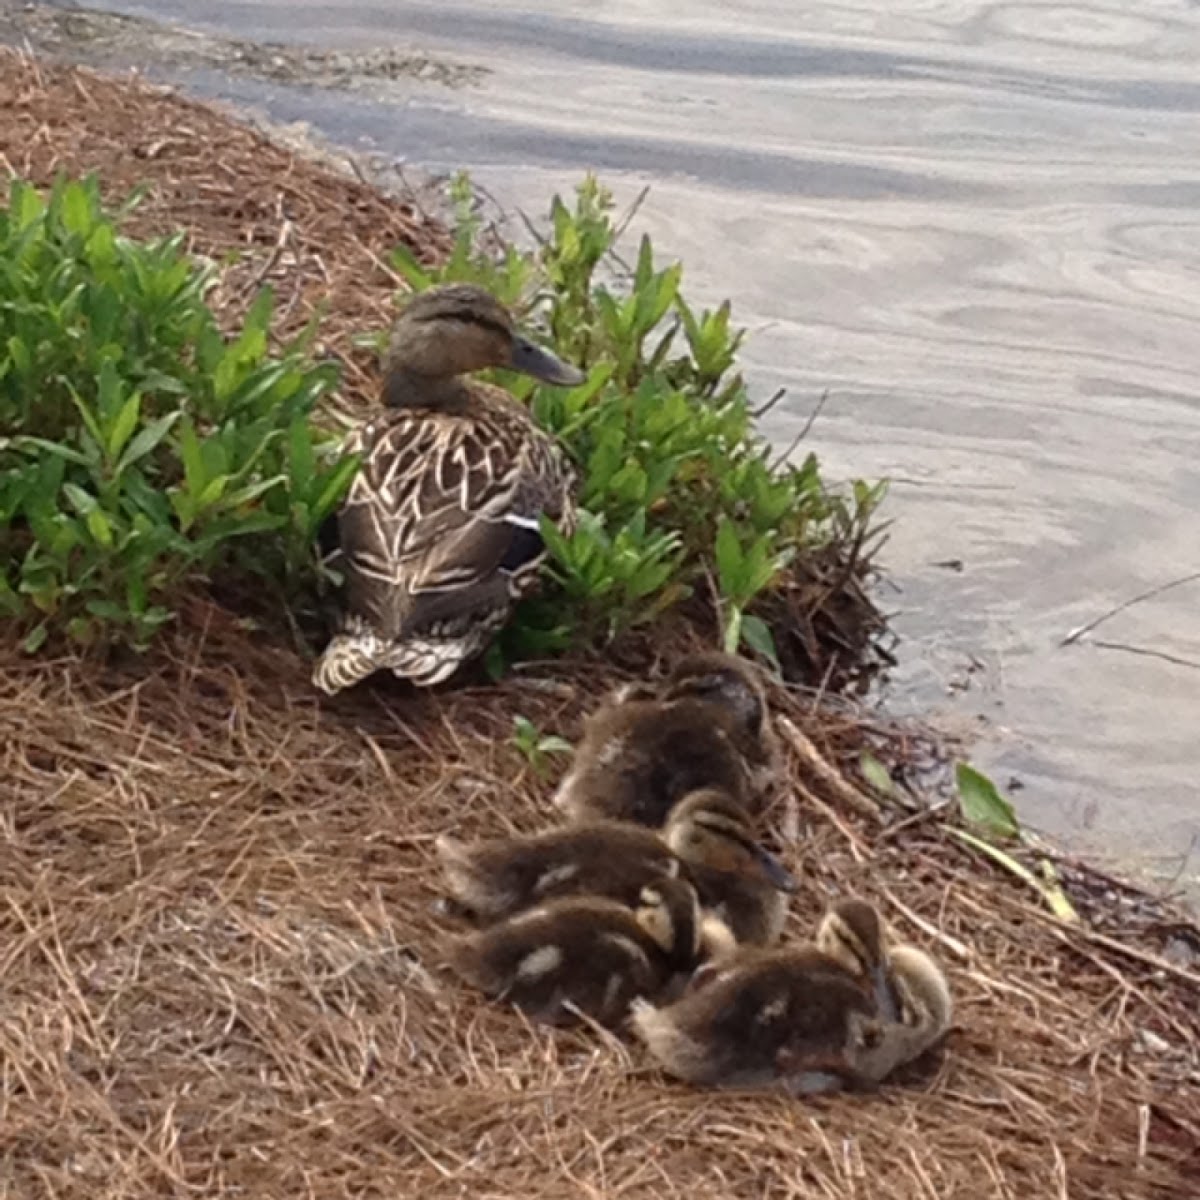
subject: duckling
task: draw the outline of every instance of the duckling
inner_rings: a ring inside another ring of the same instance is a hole
[[[553,897],[584,894],[603,897],[634,906],[643,888],[658,878],[678,876],[681,863],[664,840],[644,826],[618,821],[598,821],[546,830],[533,835],[501,838],[468,845],[444,834],[434,842],[447,887],[455,903],[477,919],[489,921],[505,917]]]
[[[848,1086],[854,1077],[853,1056],[876,1036],[878,1025],[874,1003],[860,981],[812,944],[776,950],[740,951],[673,1003],[659,1008],[645,999],[631,1006],[631,1027],[666,1073],[687,1082],[717,1087],[750,1088],[780,1087],[798,1093],[829,1091]]]
[[[554,804],[574,821],[603,816],[661,827],[671,807],[689,792],[706,787],[722,788],[741,804],[753,809],[765,780],[773,772],[773,750],[762,686],[751,664],[728,654],[704,653],[682,659],[659,689],[633,684],[588,716],[573,764],[555,792]]]
[[[611,1028],[621,1024],[634,997],[655,994],[677,973],[689,971],[703,952],[702,928],[697,895],[687,882],[665,876],[641,890],[635,910],[608,899],[593,897],[563,897],[519,914],[459,940],[451,952],[451,965],[465,980],[492,997],[507,999],[532,1017],[553,1024],[570,1024],[582,1013]]]
[[[927,955],[911,946],[886,947],[882,923],[874,909],[860,900],[837,904],[823,920],[815,943],[776,951],[744,951],[709,966],[702,981],[671,1006],[637,1003],[632,1010],[633,1029],[667,1073],[686,1081],[725,1087],[778,1087],[800,1094],[876,1086],[897,1068],[927,1050],[949,1027],[952,1003],[944,975]]]
[[[594,821],[544,831],[532,836],[497,839],[470,846],[443,835],[435,844],[453,901],[477,917],[492,921],[555,896],[590,894],[634,905],[642,889],[659,878],[682,876],[695,886],[703,903],[739,943],[765,943],[776,939],[786,915],[786,893],[795,890],[796,882],[775,856],[758,844],[746,813],[730,796],[716,789],[705,789],[686,796],[670,813],[662,835],[632,822]]]
[[[395,324],[385,359],[382,398],[387,410],[350,434],[345,449],[362,456],[360,468],[337,515],[334,558],[346,576],[335,635],[314,665],[313,684],[331,695],[382,669],[420,686],[433,686],[479,655],[506,621],[516,601],[533,587],[546,550],[538,528],[542,513],[568,531],[574,523],[576,475],[557,441],[537,426],[526,408],[503,389],[462,376],[487,367],[508,367],[550,384],[574,387],[586,376],[519,333],[509,312],[482,287],[451,283],[414,295]]]
[[[678,661],[668,676],[665,692],[667,699],[689,696],[709,701],[726,709],[734,719],[738,748],[750,769],[752,790],[757,793],[766,789],[778,773],[781,753],[777,738],[771,726],[766,692],[760,671],[750,662],[737,656],[718,651],[702,651],[688,655]]]

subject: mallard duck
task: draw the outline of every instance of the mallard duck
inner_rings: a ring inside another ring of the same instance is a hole
[[[776,939],[786,914],[786,894],[797,884],[778,859],[758,843],[748,817],[730,796],[713,788],[687,795],[670,813],[662,834],[632,822],[594,821],[547,830],[534,835],[494,839],[471,846],[445,835],[434,843],[453,901],[479,919],[495,920],[556,896],[590,894],[633,905],[643,888],[662,876],[683,876],[697,888],[702,904],[727,926],[738,943],[765,943]]]
[[[519,334],[508,311],[484,289],[467,283],[434,287],[411,298],[394,327],[384,365],[382,398],[387,411],[352,432],[345,447],[363,460],[337,517],[335,558],[346,579],[336,633],[316,663],[312,681],[326,693],[335,693],[382,669],[425,687],[436,684],[482,652],[506,621],[516,600],[532,587],[546,550],[538,529],[542,513],[569,529],[574,517],[574,471],[554,439],[539,428],[523,405],[502,389],[463,376],[486,367],[508,367],[548,383],[571,387],[583,381],[583,373]]]
[[[632,1026],[658,1063],[671,1075],[689,1082],[726,1087],[778,1087],[798,1094],[875,1086],[901,1065],[926,1050],[950,1026],[950,998],[944,975],[928,956],[910,946],[885,949],[881,923],[865,915],[866,906],[847,909],[837,906],[822,922],[816,943],[779,950],[741,951],[708,969],[704,981],[675,1003],[660,1008],[645,1000],[632,1006]]]
[[[605,817],[661,826],[672,806],[688,793],[708,786],[722,789],[747,808],[754,809],[775,758],[762,685],[752,664],[727,654],[705,653],[682,659],[661,686],[634,685],[611,697],[588,717],[572,764],[556,792],[554,803],[572,820]]]
[[[518,914],[459,940],[451,951],[450,964],[464,979],[491,997],[509,1000],[532,1017],[553,1024],[571,1024],[582,1013],[612,1028],[622,1023],[635,996],[656,994],[676,973],[690,971],[703,953],[702,929],[697,894],[687,882],[665,876],[641,889],[636,909],[599,897],[563,897]]]

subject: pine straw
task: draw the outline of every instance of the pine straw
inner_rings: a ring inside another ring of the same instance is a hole
[[[2,1161],[19,1195],[348,1195],[977,1197],[1184,1197],[1186,1173],[1200,1171],[1197,975],[1166,960],[1163,912],[1132,895],[1113,934],[1072,931],[1048,918],[1022,892],[970,859],[931,817],[889,824],[869,816],[840,765],[859,739],[854,722],[787,700],[787,718],[815,742],[792,757],[799,816],[785,853],[803,880],[790,934],[802,937],[830,896],[854,890],[878,902],[899,931],[935,952],[950,967],[960,1015],[945,1048],[876,1095],[801,1102],[694,1092],[659,1078],[633,1046],[598,1034],[540,1031],[460,985],[440,964],[448,925],[438,914],[433,839],[447,829],[468,837],[545,825],[552,778],[536,775],[508,739],[514,711],[569,737],[606,677],[598,662],[488,687],[417,696],[392,683],[324,702],[311,691],[304,663],[289,651],[253,640],[223,613],[197,608],[192,631],[148,659],[110,667],[69,659],[37,664],[8,652],[0,679],[4,837]],[[1071,886],[1081,907],[1115,911],[1082,873]]]
[[[0,1175],[6,1195],[100,1197],[184,1196],[807,1197],[865,1200],[1165,1198],[1195,1196],[1200,1175],[1200,931],[1169,907],[1074,863],[1059,868],[1086,925],[1061,926],[1038,907],[1037,897],[956,842],[936,813],[880,814],[851,772],[865,738],[885,760],[906,764],[922,745],[802,696],[778,697],[791,751],[792,809],[779,815],[789,861],[803,881],[789,935],[804,935],[831,896],[855,890],[880,904],[894,927],[948,964],[959,1016],[945,1047],[873,1095],[801,1101],[692,1091],[662,1079],[631,1044],[612,1037],[537,1029],[458,984],[440,965],[447,925],[437,914],[432,839],[447,829],[466,837],[542,827],[559,762],[540,778],[509,741],[514,713],[573,738],[583,712],[622,671],[599,661],[576,661],[506,682],[418,696],[388,681],[327,702],[313,693],[301,657],[200,600],[154,654],[117,664],[71,658],[35,662],[0,647]],[[271,264],[281,197],[296,260],[275,260],[297,321],[322,290],[345,331],[377,323],[390,282],[373,263],[397,237],[435,254],[411,210],[299,161],[201,107],[133,83],[31,64],[0,52],[0,148],[14,168],[46,181],[56,165],[103,168],[116,194],[149,175],[159,190],[138,219],[163,230],[187,222],[205,253],[245,243]],[[680,633],[658,639],[665,659],[684,644]]]

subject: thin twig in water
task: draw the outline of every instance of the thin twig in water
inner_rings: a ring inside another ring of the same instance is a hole
[[[613,244],[617,243],[626,231],[647,197],[651,186],[647,184],[642,189],[622,218],[619,221],[614,231],[612,239]]]
[[[775,460],[771,469],[776,470],[789,460],[791,456],[810,431],[825,405],[829,395],[828,388],[823,393],[801,429],[782,453]]]
[[[756,422],[771,411],[787,394],[787,388],[781,387],[762,405],[759,408],[752,410],[751,415]]]
[[[1147,590],[1121,603],[1088,622],[1071,630],[1060,642],[1060,646],[1072,644],[1110,618],[1141,602],[1158,596],[1170,590],[1188,583],[1200,580],[1200,571],[1195,571],[1187,575]]]
[[[1173,664],[1200,670],[1200,661],[1185,658],[1151,648],[1143,647],[1123,643],[1094,639],[1091,644],[1099,648],[1122,651],[1140,656],[1159,659]]]

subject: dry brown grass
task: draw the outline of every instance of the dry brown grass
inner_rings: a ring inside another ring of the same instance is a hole
[[[439,963],[447,926],[431,910],[437,894],[431,840],[448,829],[467,837],[545,824],[553,778],[536,776],[509,740],[514,712],[566,737],[616,669],[590,661],[525,672],[499,688],[472,686],[421,696],[388,681],[330,701],[313,694],[302,659],[200,599],[155,653],[121,662],[27,659],[5,645],[0,660],[0,1195],[82,1197],[804,1197],[868,1200],[1184,1200],[1200,1191],[1200,932],[1172,909],[1077,865],[1063,864],[1066,886],[1087,920],[1078,930],[1055,922],[1029,893],[957,844],[936,815],[875,814],[850,779],[864,724],[799,696],[777,698],[782,712],[812,742],[790,741],[796,813],[785,853],[803,881],[792,932],[805,932],[831,896],[853,889],[878,902],[900,933],[934,951],[950,968],[959,1018],[944,1050],[873,1095],[813,1100],[714,1095],[666,1083],[627,1042],[537,1029],[458,985]],[[344,327],[377,321],[390,283],[369,265],[391,240],[421,236],[405,208],[271,149],[204,108],[127,83],[0,55],[0,149],[14,167],[44,181],[53,164],[105,167],[119,190],[146,175],[162,184],[148,221],[192,223],[209,253],[246,242],[271,256],[278,181],[304,177],[304,196],[289,213],[295,245],[319,257]],[[131,153],[127,147],[190,129],[181,159]],[[232,153],[241,166],[217,199],[198,200]],[[900,734],[880,753],[900,760],[908,751]]]

